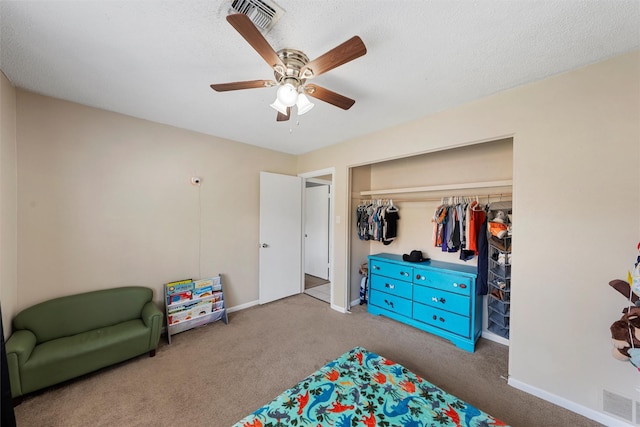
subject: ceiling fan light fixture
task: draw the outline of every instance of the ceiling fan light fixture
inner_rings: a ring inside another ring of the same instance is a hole
[[[282,104],[287,107],[291,107],[291,106],[295,105],[298,99],[298,93],[297,89],[293,84],[289,83],[285,83],[278,88],[277,93],[277,100]]]
[[[287,108],[288,107],[281,102],[280,102],[279,98],[276,98],[275,100],[270,106],[279,112],[284,115],[288,115]]]
[[[298,95],[298,99],[296,104],[297,106],[297,111],[298,115],[302,115],[306,113],[311,110],[314,106],[314,104],[310,102],[307,96],[301,93]]]

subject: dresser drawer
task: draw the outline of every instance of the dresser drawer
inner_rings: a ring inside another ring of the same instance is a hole
[[[413,305],[413,317],[414,319],[456,334],[465,337],[469,337],[470,325],[470,319],[466,317],[422,304],[414,302]]]
[[[382,276],[375,274],[371,274],[371,288],[380,291],[393,295],[409,299],[412,299],[412,289],[413,285],[409,282],[404,281]]]
[[[439,289],[464,295],[471,295],[472,286],[472,279],[468,277],[451,274],[430,270],[415,269],[413,276],[413,283]]]
[[[412,314],[412,301],[410,300],[382,292],[374,290],[370,293],[369,304],[377,306],[381,308],[410,318]]]
[[[410,266],[406,266],[375,260],[371,260],[369,268],[370,268],[370,273],[374,274],[407,281],[411,281],[412,271],[413,270]]]
[[[443,291],[437,288],[433,288],[415,285],[413,291],[413,301],[462,315],[468,317],[471,309],[470,304],[470,297],[450,292]]]

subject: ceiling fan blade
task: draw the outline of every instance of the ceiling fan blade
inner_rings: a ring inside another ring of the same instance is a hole
[[[272,68],[277,65],[281,66],[284,70],[286,68],[276,52],[260,32],[247,15],[243,14],[233,14],[227,16],[227,20],[245,39]]]
[[[291,113],[291,107],[287,107],[287,113],[286,115],[281,113],[282,112],[278,112],[277,116],[277,120],[278,122],[283,121],[288,121],[290,117]]]
[[[333,105],[342,109],[347,110],[355,103],[355,100],[349,98],[327,89],[321,87],[316,85],[306,85],[305,90],[308,95]]]
[[[210,87],[214,90],[220,92],[236,90],[258,88],[268,87],[275,86],[277,82],[270,80],[254,80],[250,81],[233,82],[220,84],[211,84]]]
[[[311,78],[317,76],[366,54],[366,48],[359,36],[355,36],[345,42],[306,64],[301,70],[300,74],[305,78]]]

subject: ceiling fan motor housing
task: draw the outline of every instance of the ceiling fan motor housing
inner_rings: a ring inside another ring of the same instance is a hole
[[[282,61],[286,68],[284,69],[278,65],[274,65],[274,75],[279,84],[292,84],[296,89],[307,80],[300,75],[300,71],[309,61],[308,57],[301,51],[293,49],[282,49],[277,52],[278,56]]]

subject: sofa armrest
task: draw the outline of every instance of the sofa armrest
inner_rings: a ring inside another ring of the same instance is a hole
[[[162,311],[156,306],[156,304],[149,300],[143,307],[141,316],[145,326],[149,327],[153,327],[154,323],[158,321],[162,322],[163,315]]]
[[[36,337],[30,330],[18,330],[11,335],[5,343],[5,347],[12,395],[14,398],[22,395],[21,387],[20,366],[24,364],[29,358],[36,344]]]
[[[145,326],[151,328],[151,332],[149,346],[149,351],[157,348],[161,332],[163,320],[163,313],[156,305],[153,301],[149,301],[143,307],[141,316]]]

